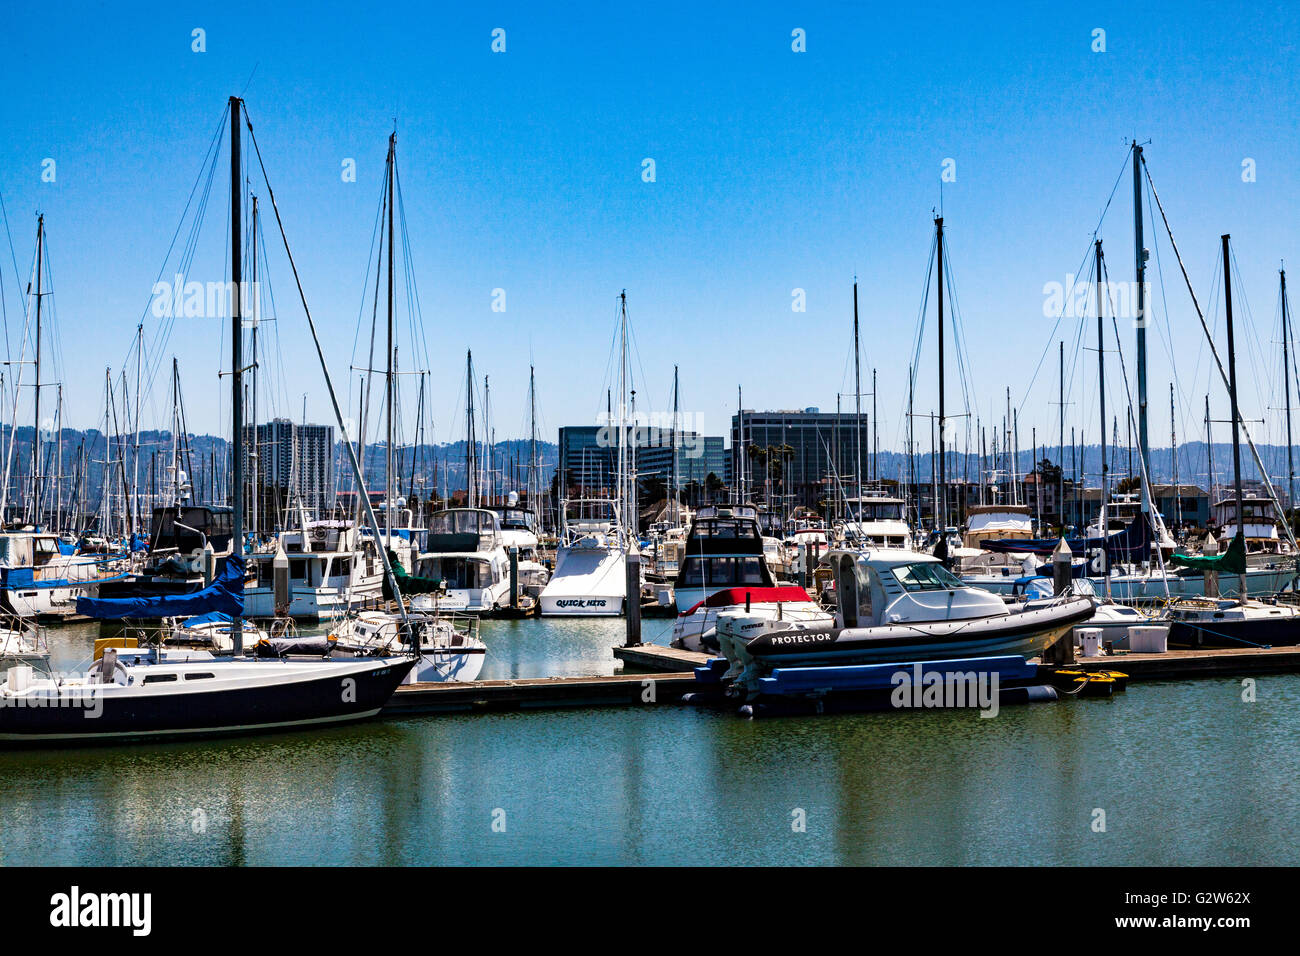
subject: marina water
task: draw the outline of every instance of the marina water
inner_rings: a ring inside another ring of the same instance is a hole
[[[1147,682],[1113,698],[1005,708],[992,720],[973,712],[912,712],[748,720],[682,705],[419,717],[273,736],[136,746],[0,753],[0,861],[4,864],[792,864],[1300,864],[1300,818],[1293,799],[1300,770],[1300,733],[1291,717],[1300,705],[1300,675],[1258,677],[1255,703],[1243,702],[1240,679]],[[483,622],[488,658],[483,679],[613,673],[610,648],[622,640],[622,621],[542,619]],[[75,626],[50,632],[55,668],[69,668],[90,655],[94,626]],[[665,643],[664,621],[651,620],[645,634]]]

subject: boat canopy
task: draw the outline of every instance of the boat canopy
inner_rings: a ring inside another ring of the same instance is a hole
[[[211,585],[192,593],[165,595],[147,595],[129,598],[107,599],[77,598],[76,613],[92,618],[106,619],[183,617],[187,618],[212,612],[219,612],[234,616],[242,616],[244,604],[245,561],[241,556],[232,554],[226,558],[223,568]]]

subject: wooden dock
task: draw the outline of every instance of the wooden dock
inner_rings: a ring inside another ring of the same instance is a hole
[[[1170,650],[1164,653],[1137,653],[1122,651],[1093,658],[1078,657],[1070,666],[1090,671],[1105,670],[1120,670],[1136,680],[1180,679],[1204,677],[1300,672],[1300,647],[1275,647],[1189,650]],[[674,672],[690,670],[707,662],[711,655],[655,645],[646,644],[631,648],[617,647],[613,654],[627,666],[650,672]],[[1043,664],[1044,672],[1058,666]]]
[[[686,694],[703,689],[696,683],[693,668],[707,662],[711,655],[651,644],[614,648],[614,657],[643,672],[607,676],[548,678],[412,684],[399,687],[383,711],[383,716],[394,717],[424,714],[493,712],[574,707],[619,706],[676,703]],[[1118,670],[1128,674],[1132,681],[1242,676],[1300,671],[1300,647],[1197,650],[1172,650],[1162,654],[1120,652],[1114,655],[1078,659],[1070,666],[1089,671]],[[1045,680],[1047,672],[1061,665],[1041,664],[1040,673]]]
[[[623,662],[626,667],[632,667],[642,671],[675,673],[680,672],[691,672],[695,667],[704,665],[713,655],[654,644],[641,644],[631,647],[615,647],[613,651],[614,657]]]
[[[1164,653],[1134,653],[1124,652],[1096,657],[1077,657],[1075,663],[1069,666],[1089,671],[1106,670],[1120,670],[1135,680],[1181,679],[1190,678],[1300,672],[1300,647],[1252,648],[1185,650],[1171,650]]]

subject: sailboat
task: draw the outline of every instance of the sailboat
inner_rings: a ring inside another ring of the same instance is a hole
[[[195,594],[124,599],[78,599],[78,612],[98,618],[154,618],[222,611],[230,614],[233,655],[222,659],[204,651],[150,649],[121,655],[108,648],[84,675],[73,679],[38,678],[27,664],[11,667],[0,690],[0,742],[11,744],[83,743],[262,731],[360,719],[376,715],[418,661],[414,654],[342,660],[324,657],[315,660],[249,659],[243,655],[243,590],[245,575],[243,512],[243,368],[241,248],[243,225],[241,213],[242,171],[240,159],[242,99],[232,96],[229,101],[230,118],[232,331],[231,372],[233,467],[232,550],[217,581]],[[359,489],[364,487],[357,462],[351,458]],[[385,558],[385,572],[393,573]]]
[[[1238,576],[1238,597],[1234,600],[1177,601],[1170,606],[1168,644],[1180,647],[1232,647],[1300,644],[1300,609],[1293,605],[1263,602],[1246,598],[1246,541],[1244,529],[1238,526],[1224,554],[1214,556],[1193,556],[1176,552],[1170,560],[1174,563],[1205,572]],[[1221,236],[1228,362],[1227,376],[1231,410],[1235,514],[1244,515],[1240,447],[1240,425],[1232,303],[1230,237]]]
[[[614,498],[585,498],[561,501],[561,528],[555,568],[539,599],[542,616],[612,616],[624,614],[628,600],[639,600],[640,593],[628,595],[625,565],[627,552],[635,534],[636,520],[632,504],[626,396],[630,385],[628,358],[629,347],[626,296],[624,291],[620,296],[618,396],[616,428],[617,457]]]

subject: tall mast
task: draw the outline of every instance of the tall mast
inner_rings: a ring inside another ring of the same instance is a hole
[[[855,277],[853,288],[854,322],[854,364],[855,386],[855,467],[857,498],[857,521],[861,522],[863,487],[861,400],[860,367],[860,343],[858,304],[858,285]]]
[[[258,374],[258,335],[260,320],[260,297],[257,284],[258,264],[257,258],[258,246],[258,197],[254,194],[251,198],[252,203],[250,236],[251,246],[250,250],[251,278],[250,284],[252,317],[251,330],[251,428],[249,458],[252,473],[251,478],[252,505],[250,513],[251,528],[255,541],[259,526],[259,508],[262,498],[260,484],[260,447],[257,430],[258,420],[257,406]]]
[[[1137,364],[1138,408],[1138,442],[1140,462],[1144,466],[1149,460],[1146,335],[1145,300],[1145,268],[1147,255],[1143,239],[1143,214],[1141,180],[1142,148],[1134,140],[1133,145],[1133,170],[1136,294]],[[1141,497],[1141,509],[1146,521],[1149,517],[1150,503],[1146,483],[1140,481]]]
[[[914,420],[913,406],[914,402],[914,373],[913,366],[909,364],[908,389],[908,477],[909,494],[915,498],[916,492],[915,486],[916,481]],[[914,503],[916,517],[919,521],[919,498]]]
[[[873,366],[872,373],[872,405],[871,418],[872,440],[871,467],[871,481],[878,481],[878,425],[876,391],[877,371]]]
[[[390,133],[387,163],[388,192],[387,203],[388,220],[387,225],[388,242],[387,257],[387,346],[386,387],[387,397],[385,467],[385,547],[392,547],[392,516],[394,505],[393,489],[394,479],[395,404],[396,398],[395,388],[394,293],[394,208],[395,186],[395,143],[396,133]]]
[[[1171,448],[1173,489],[1175,509],[1175,528],[1181,525],[1181,496],[1179,484],[1177,449],[1176,418],[1174,384],[1170,383]]]
[[[1289,329],[1289,308],[1286,289],[1286,277],[1284,267],[1280,272],[1281,303],[1282,317],[1284,378],[1285,387],[1288,488],[1288,503],[1293,511],[1296,507],[1294,493],[1295,470],[1294,466],[1292,432],[1292,418],[1289,361],[1290,342]]]
[[[1064,480],[1064,396],[1063,388],[1064,372],[1064,343],[1062,339],[1059,344],[1058,410],[1059,420],[1058,461],[1058,490],[1057,503],[1063,537],[1066,520],[1065,515]]]
[[[617,495],[617,505],[624,531],[634,527],[629,518],[628,509],[629,503],[628,486],[628,458],[626,424],[628,381],[628,355],[626,301],[626,291],[622,290],[619,297],[620,303],[620,321],[619,325],[620,359],[618,388],[620,399],[617,406],[618,426],[617,467],[616,483]]]
[[[536,405],[535,386],[535,368],[530,364],[529,402],[530,406],[530,444],[527,491],[528,495],[528,506],[534,510],[540,532],[542,519],[542,511],[540,503],[540,486],[537,457]]]
[[[672,520],[675,526],[679,519],[679,506],[678,502],[679,488],[678,453],[680,444],[679,435],[679,380],[678,367],[675,363],[674,368],[673,391],[672,446],[671,490],[672,494]]]
[[[1106,518],[1107,479],[1105,384],[1104,339],[1102,269],[1103,256],[1101,239],[1097,239],[1094,244],[1095,276],[1097,303],[1098,361],[1099,399],[1100,407],[1101,469],[1099,503],[1099,514],[1100,536],[1102,540],[1101,559],[1101,569],[1104,580],[1104,592],[1109,596],[1109,567],[1106,536],[1108,531]]]
[[[1224,296],[1227,337],[1231,413],[1235,503],[1236,511],[1236,535],[1244,538],[1243,495],[1241,473],[1239,433],[1239,416],[1231,292],[1229,234],[1221,237],[1224,274]],[[1248,593],[1244,569],[1238,576],[1239,601],[1244,603]]]
[[[466,506],[473,508],[478,506],[477,495],[477,453],[473,402],[474,384],[472,361],[472,349],[467,354],[466,384],[467,392],[466,414],[467,418],[466,465],[466,477],[467,485]]]
[[[36,333],[35,356],[34,429],[33,441],[31,494],[34,503],[33,514],[35,526],[40,527],[40,452],[41,446],[40,429],[41,364],[43,277],[43,214],[38,216],[37,252]]]
[[[231,346],[232,448],[232,554],[242,566],[244,525],[243,504],[243,385],[241,241],[242,237],[240,127],[241,99],[231,95],[229,102],[230,119],[231,261],[232,296]],[[237,614],[232,624],[233,654],[238,657],[243,655],[243,631],[242,616]]]
[[[939,529],[941,533],[947,526],[946,508],[947,504],[946,473],[946,464],[944,452],[944,440],[946,424],[945,399],[944,299],[943,289],[944,269],[943,242],[943,217],[939,216],[934,219],[936,230],[936,252],[938,356],[938,421],[939,475],[937,487],[942,498],[937,514],[940,522]]]
[[[1207,392],[1205,399],[1205,417],[1207,460],[1207,479],[1208,489],[1212,502],[1214,495],[1214,467],[1212,433],[1212,421],[1210,415],[1209,396]]]

